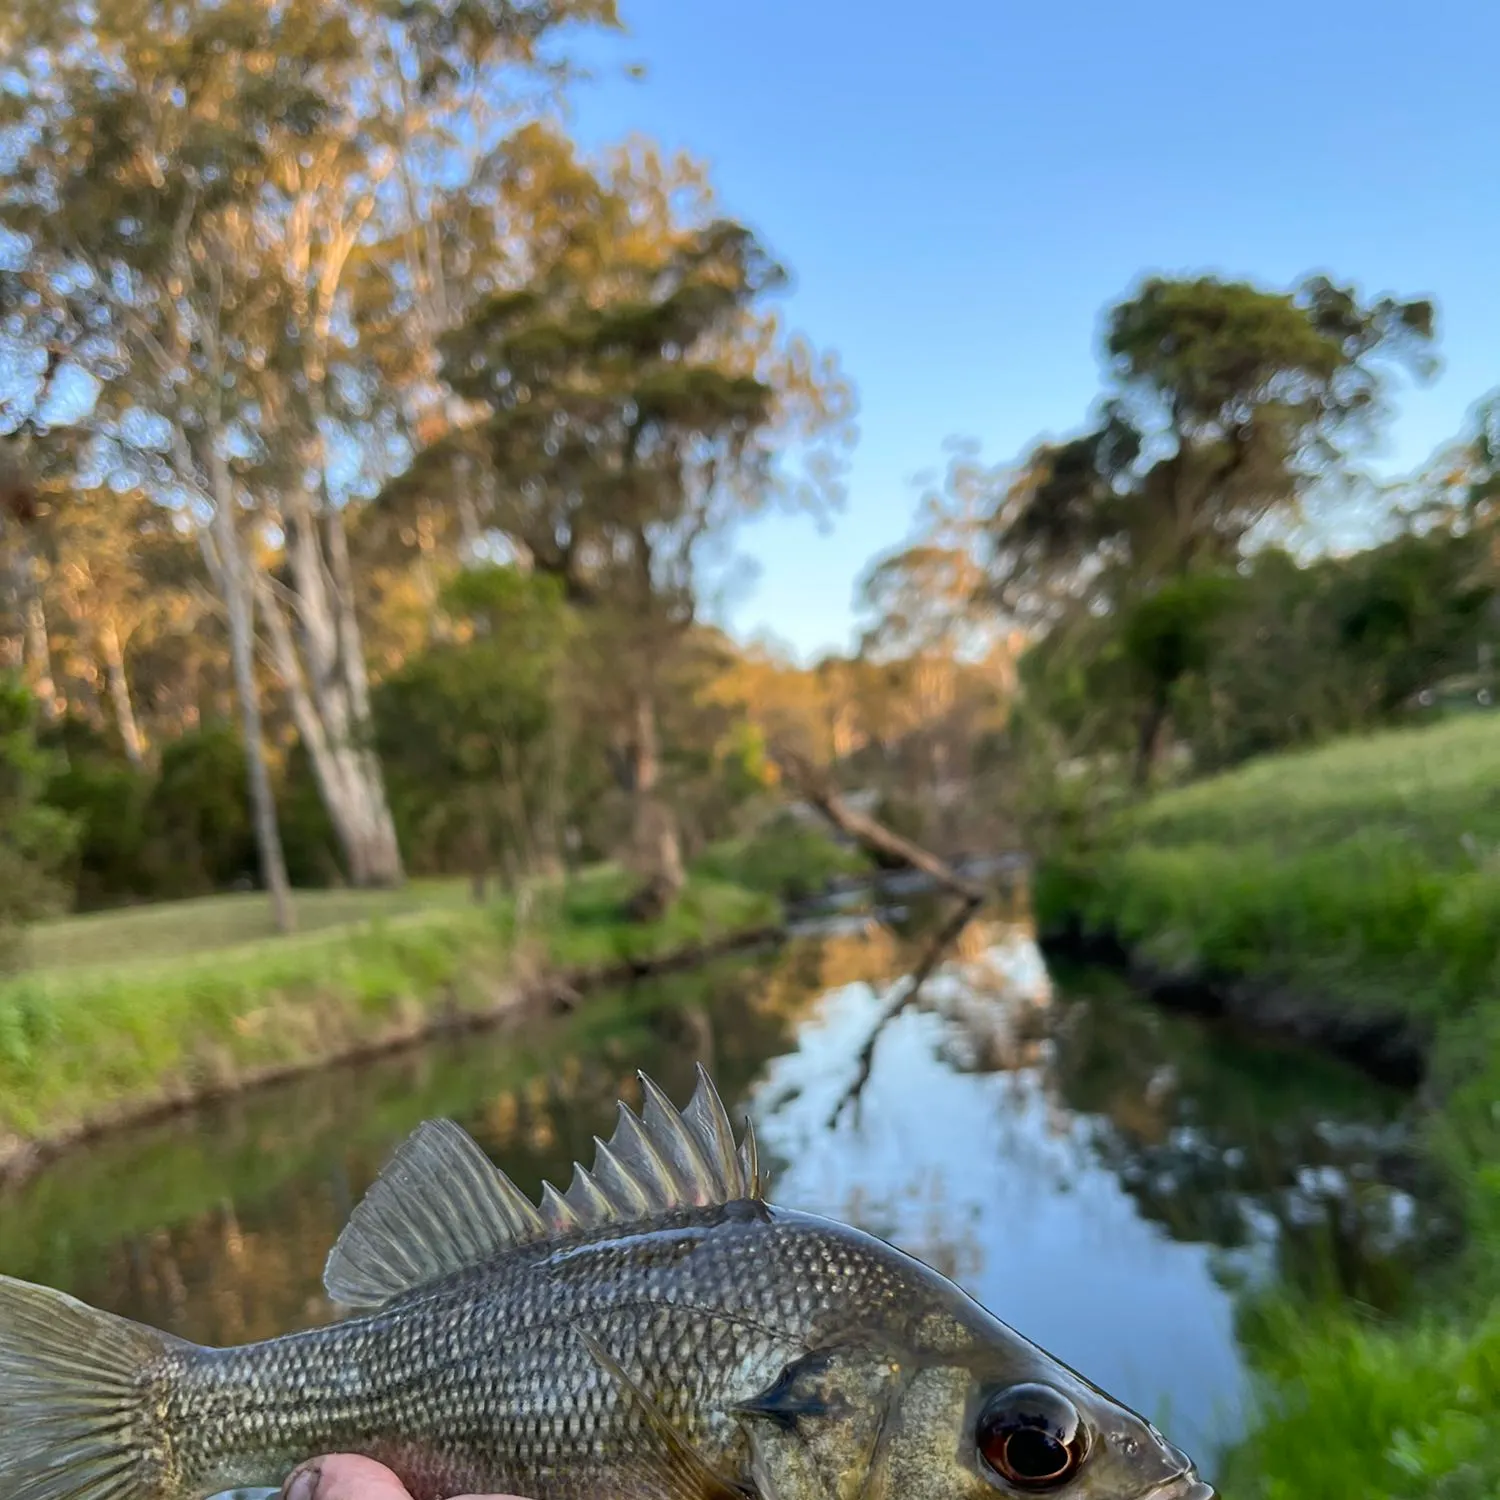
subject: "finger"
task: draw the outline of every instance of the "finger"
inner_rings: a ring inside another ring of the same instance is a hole
[[[393,1472],[372,1460],[352,1455],[335,1455],[312,1460],[300,1466],[289,1475],[282,1489],[283,1500],[411,1500],[405,1487]]]
[[[334,1455],[313,1460],[300,1466],[289,1476],[282,1490],[283,1500],[412,1500],[403,1484],[392,1471],[369,1459],[353,1455]],[[521,1500],[521,1496],[459,1497],[458,1500]]]

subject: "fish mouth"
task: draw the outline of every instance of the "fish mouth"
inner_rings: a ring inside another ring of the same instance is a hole
[[[1199,1477],[1194,1469],[1190,1468],[1152,1488],[1142,1500],[1217,1500],[1216,1492],[1213,1487]]]

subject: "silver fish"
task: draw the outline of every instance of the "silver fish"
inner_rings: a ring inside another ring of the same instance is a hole
[[[30,1284],[0,1277],[0,1500],[196,1500],[234,1487],[277,1486],[298,1463],[326,1452],[362,1454],[394,1469],[418,1500],[498,1491],[556,1500],[984,1500],[1000,1495],[1083,1500],[1212,1500],[1189,1460],[1141,1418],[1013,1331],[935,1271],[877,1238],[828,1219],[770,1205],[750,1128],[738,1144],[713,1083],[701,1072],[695,1096],[682,1113],[646,1078],[640,1117],[621,1104],[617,1131],[563,1194],[548,1184],[534,1204],[451,1121],[424,1124],[406,1141],[356,1210],[326,1263],[326,1289],[354,1314],[334,1324],[235,1349],[203,1348]]]

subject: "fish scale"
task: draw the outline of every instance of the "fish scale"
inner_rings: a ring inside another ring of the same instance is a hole
[[[753,1397],[840,1317],[828,1302],[829,1288],[851,1286],[849,1247],[828,1239],[821,1221],[782,1211],[743,1206],[571,1247],[566,1252],[500,1259],[440,1289],[428,1289],[369,1317],[234,1351],[177,1355],[169,1379],[177,1401],[169,1420],[192,1437],[177,1449],[185,1480],[195,1486],[245,1479],[239,1431],[269,1416],[257,1481],[275,1482],[277,1469],[310,1452],[366,1447],[371,1440],[428,1446],[437,1472],[407,1475],[424,1490],[460,1471],[483,1483],[480,1491],[530,1493],[560,1464],[574,1472],[580,1495],[607,1476],[608,1453],[641,1437],[642,1416],[610,1383],[574,1330],[581,1325],[605,1345],[691,1442],[731,1473],[747,1466],[744,1438],[728,1409]],[[892,1278],[869,1256],[864,1277],[850,1288],[865,1305],[892,1294]]]
[[[881,1240],[834,1221],[768,1204],[751,1133],[739,1147],[707,1075],[681,1115],[647,1079],[644,1116],[627,1111],[591,1173],[577,1168],[571,1188],[531,1204],[458,1128],[442,1121],[416,1131],[369,1191],[329,1258],[325,1282],[354,1311],[328,1326],[234,1349],[203,1349],[93,1310],[57,1293],[0,1278],[0,1500],[198,1500],[221,1489],[279,1484],[300,1461],[328,1452],[359,1453],[390,1466],[419,1500],[469,1493],[513,1493],[551,1500],[963,1500],[1017,1492],[1003,1421],[1034,1422],[1037,1389],[1077,1419],[1057,1448],[1073,1466],[1049,1490],[1068,1496],[1203,1500],[1211,1493],[1156,1430],[994,1318],[944,1277]]]

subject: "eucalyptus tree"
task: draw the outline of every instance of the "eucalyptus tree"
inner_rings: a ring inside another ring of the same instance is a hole
[[[718,212],[704,177],[690,161],[666,162],[648,147],[625,148],[592,167],[556,134],[534,129],[507,182],[515,214],[529,227],[520,274],[478,303],[440,345],[443,381],[469,416],[424,449],[383,497],[387,508],[407,507],[482,482],[483,517],[535,570],[558,578],[591,627],[593,650],[579,649],[578,670],[595,672],[597,704],[617,730],[619,776],[635,806],[630,859],[640,879],[634,908],[645,915],[671,904],[683,880],[678,828],[663,782],[659,721],[663,686],[696,621],[705,546],[773,502],[819,507],[834,501],[853,401],[836,365],[787,332],[765,305],[787,276],[750,229]]]
[[[1107,386],[1093,421],[1073,439],[1039,444],[1003,485],[992,519],[996,586],[1012,608],[1049,616],[1060,601],[1115,596],[1129,579],[1143,585],[1231,559],[1266,518],[1289,511],[1346,459],[1388,412],[1389,376],[1398,365],[1426,375],[1433,366],[1434,311],[1431,302],[1386,297],[1362,304],[1355,292],[1316,276],[1288,293],[1207,277],[1190,280],[1150,279],[1109,314],[1105,339]]]
[[[525,257],[441,342],[441,375],[466,418],[425,448],[383,497],[389,509],[477,489],[483,523],[503,536],[528,566],[559,580],[590,626],[594,652],[579,648],[576,670],[594,673],[595,699],[615,727],[618,776],[634,803],[631,863],[639,875],[635,910],[652,914],[671,903],[683,879],[678,827],[663,785],[659,720],[664,684],[696,621],[704,546],[771,502],[823,506],[837,497],[838,453],[849,432],[850,395],[836,365],[785,331],[766,305],[787,278],[751,230],[718,212],[703,171],[687,160],[664,160],[649,145],[631,144],[592,166],[555,133],[534,128],[514,155],[506,190],[515,222],[526,224]]]

